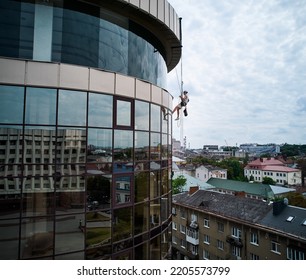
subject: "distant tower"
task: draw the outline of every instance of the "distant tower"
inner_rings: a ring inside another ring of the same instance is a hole
[[[187,139],[186,141],[186,137],[185,135],[183,144],[184,152],[186,149],[186,145]]]

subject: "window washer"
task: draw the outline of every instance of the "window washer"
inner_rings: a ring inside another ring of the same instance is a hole
[[[180,95],[181,102],[173,109],[172,114],[176,111],[177,113],[177,118],[174,120],[179,120],[179,118],[180,110],[184,107],[185,107],[183,111],[185,116],[187,116],[188,115],[187,110],[187,105],[189,101],[188,92],[189,91],[183,91],[183,93],[184,94]]]

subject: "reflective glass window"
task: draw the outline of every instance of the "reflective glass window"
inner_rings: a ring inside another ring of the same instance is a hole
[[[44,218],[38,217],[40,218],[25,219],[21,221],[21,240],[20,249],[21,253],[20,258],[23,259],[38,257],[45,257],[49,256],[53,254],[54,246],[53,239],[54,233],[53,228],[54,230],[54,220],[51,218]]]
[[[161,155],[162,159],[163,159],[167,160],[168,152],[168,135],[166,134],[162,134],[162,138],[161,151]]]
[[[149,158],[149,132],[147,132],[135,131],[135,160],[137,161],[148,160]]]
[[[159,225],[160,225],[160,199],[155,199],[151,201],[150,202],[150,222],[151,228],[155,227]]]
[[[87,172],[94,174],[110,173],[112,169],[112,130],[108,129],[97,129],[89,128],[88,131],[87,159],[88,164],[87,165]]]
[[[23,117],[24,97],[24,88],[22,87],[4,86],[0,86],[0,123],[17,123],[19,124],[23,122]]]
[[[114,179],[114,185],[113,190],[114,188],[114,201],[115,205],[127,204],[131,204],[133,199],[132,194],[133,194],[131,176],[127,175],[125,176],[119,176]]]
[[[149,227],[149,204],[148,202],[146,203],[135,205],[134,212],[134,226],[135,224],[134,231],[134,235],[140,234],[145,232],[148,231]]]
[[[1,246],[0,255],[0,260],[14,260],[18,259],[19,236],[19,220],[0,220],[0,229],[1,227],[0,236],[0,248]],[[20,213],[16,213],[15,216],[16,216]],[[13,203],[13,198],[12,201]]]
[[[119,162],[131,162],[133,158],[133,152],[132,154],[133,148],[133,131],[123,130],[115,130],[114,133],[114,161]],[[126,170],[130,170],[131,166],[124,164],[126,165],[122,167]]]
[[[34,164],[38,164],[49,165],[49,167],[44,167],[44,172],[40,173],[38,167],[37,171],[39,175],[45,175],[55,173],[51,166],[55,164],[56,150],[56,134],[55,127],[48,127],[42,126],[40,127],[26,126],[24,132],[24,137],[23,135],[24,143],[24,151],[23,162],[25,165],[25,170],[29,170],[30,166]],[[31,173],[32,175],[36,175],[33,168],[32,170],[35,173]],[[26,175],[30,175],[30,173],[25,173]]]
[[[161,111],[160,106],[154,105],[156,104],[151,104],[151,131],[153,131],[160,132],[161,124],[160,125],[161,117]]]
[[[129,31],[114,24],[105,20],[101,19],[100,21],[99,42],[99,62],[98,67],[104,69],[113,69],[113,71],[118,72],[125,74],[128,74],[129,51]],[[116,19],[120,21],[120,25],[128,25],[128,20],[116,14]],[[105,16],[109,17],[109,12],[105,11]]]
[[[124,208],[116,209],[112,212],[114,212],[113,223],[113,242],[131,238],[132,234],[132,219],[133,217],[132,212],[132,208],[130,207],[126,207]]]
[[[85,163],[86,153],[86,130],[77,128],[68,128],[64,129],[62,128],[57,130],[56,147],[57,151],[56,155],[58,163],[70,164],[81,163]],[[72,172],[66,175],[73,175]]]
[[[43,192],[41,188],[42,188],[41,180],[34,177],[30,179],[24,179],[24,189],[22,211],[22,216],[33,216],[50,215],[54,213],[54,192]]]
[[[137,100],[135,102],[135,129],[140,130],[149,130],[149,104],[150,103]]]
[[[72,91],[66,90],[59,90],[58,119],[58,125],[70,125],[85,126],[86,122],[86,106],[87,96],[85,92]]]
[[[159,170],[155,171],[150,172],[150,196],[151,200],[153,198],[160,197],[161,193],[161,171]]]
[[[85,214],[72,214],[74,215],[69,215],[57,216],[55,227],[55,254],[63,253],[80,250],[84,249],[84,235],[83,231],[85,228]]]
[[[28,124],[38,124],[55,125],[56,121],[56,89],[36,88],[32,88],[28,87],[26,94],[26,111],[25,122]]]
[[[113,98],[112,96],[99,94],[89,93],[89,99],[88,120],[88,126],[103,127],[112,127],[113,107]]]
[[[103,244],[100,246],[91,246],[92,242],[90,240],[87,246],[89,247],[86,251],[86,259],[89,260],[97,260],[97,255],[100,260],[109,260],[111,259],[112,247],[113,246],[109,245],[108,244],[103,246]],[[90,239],[90,237],[86,237],[89,239]],[[98,232],[97,234],[99,234]],[[91,233],[91,230],[90,231]]]
[[[161,256],[160,257],[161,251],[161,243],[160,236],[158,236],[156,237],[150,241],[150,255],[149,259],[152,260],[160,260]]]
[[[109,210],[105,211],[101,209],[97,211],[86,213],[86,246],[88,249],[93,248],[97,248],[95,247],[102,245],[100,244],[106,245],[111,243],[111,213]]]
[[[148,259],[149,249],[148,243],[144,243],[139,246],[135,247],[135,260],[146,260]]]
[[[160,172],[162,172],[162,179],[161,183],[162,195],[165,194],[167,194],[169,191],[169,185],[170,179],[171,171],[172,170],[164,169]]]
[[[158,160],[160,159],[161,147],[161,143],[160,134],[158,133],[151,133],[150,146],[150,151],[151,159],[154,160]]]
[[[108,175],[104,175],[100,174],[102,175],[92,175],[87,177],[87,211],[95,211],[103,209],[107,209],[110,208],[111,204],[111,177]],[[90,171],[92,170],[87,170],[87,173],[92,174],[90,173],[95,173]]]
[[[134,190],[135,196],[135,202],[141,202],[149,200],[149,173],[147,172],[139,172],[135,174],[135,192]]]
[[[131,120],[131,112],[132,105],[130,101],[120,100],[116,100],[116,125],[119,126],[128,126],[130,127],[132,125]]]

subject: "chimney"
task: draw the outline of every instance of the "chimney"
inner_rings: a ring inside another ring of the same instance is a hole
[[[283,200],[274,201],[273,204],[273,215],[276,216],[280,214],[286,207],[288,205],[288,201],[287,199],[283,199]]]
[[[191,195],[197,191],[199,190],[199,186],[191,186],[189,190],[189,195]]]

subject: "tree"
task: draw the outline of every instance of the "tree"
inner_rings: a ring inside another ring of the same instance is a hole
[[[187,179],[182,175],[179,176],[175,179],[172,180],[172,186],[173,194],[181,193],[183,189],[184,185],[185,186]]]
[[[272,178],[268,177],[263,177],[262,182],[262,184],[273,185],[275,184],[275,182]]]

